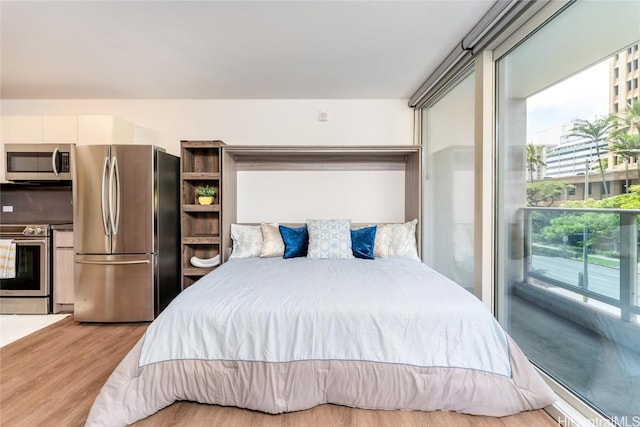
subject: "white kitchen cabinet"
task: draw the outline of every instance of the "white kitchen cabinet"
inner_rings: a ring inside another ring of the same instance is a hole
[[[8,115],[2,116],[1,127],[1,143],[74,143],[83,145],[96,144],[133,144],[138,139],[142,139],[140,132],[133,123],[118,117],[110,115]]]
[[[9,116],[3,116],[1,121],[2,125],[1,135],[2,139],[2,143],[41,143],[43,138],[43,123],[42,116],[22,115],[13,115]]]
[[[42,143],[78,143],[78,116],[74,115],[62,115],[60,116],[42,116]]]
[[[73,237],[73,231],[59,230],[54,230],[53,241],[54,241],[53,268],[53,274],[54,278],[53,283],[53,310],[55,314],[62,311],[68,312],[73,311],[74,297],[74,260]]]
[[[108,115],[82,115],[78,117],[78,145],[101,144],[131,144],[135,143],[135,127],[133,123],[117,117]]]
[[[49,116],[31,115],[8,115],[2,117],[2,143],[76,143],[78,139],[78,116],[74,115],[53,115]]]

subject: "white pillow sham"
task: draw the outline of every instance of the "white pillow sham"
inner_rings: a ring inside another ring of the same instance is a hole
[[[232,252],[229,259],[242,258],[259,257],[260,255],[263,244],[263,240],[261,228],[259,225],[247,225],[231,224],[231,236],[233,243]]]
[[[262,246],[260,253],[260,257],[284,257],[285,245],[279,229],[279,223],[263,223],[260,225],[263,239]]]
[[[387,224],[377,225],[374,247],[374,256],[377,258],[383,258],[389,256],[389,240],[390,228]]]
[[[374,256],[379,257],[399,256],[419,260],[415,234],[417,223],[417,219],[402,224],[384,224],[378,226],[374,248]]]

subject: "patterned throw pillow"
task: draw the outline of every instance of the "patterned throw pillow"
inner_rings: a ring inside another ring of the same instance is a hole
[[[260,254],[260,257],[282,257],[284,254],[285,246],[279,229],[279,225],[276,223],[269,224],[263,223],[261,227],[263,242]]]
[[[307,258],[326,259],[349,259],[353,258],[350,228],[350,220],[343,220],[335,219],[333,220],[307,220],[307,227],[309,235],[309,244]]]
[[[247,258],[260,256],[263,242],[261,227],[248,225],[231,224],[231,237],[233,241],[233,248],[232,253],[229,258]]]

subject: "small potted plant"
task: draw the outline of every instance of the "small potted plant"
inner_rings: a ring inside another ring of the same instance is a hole
[[[198,186],[195,191],[197,198],[199,204],[204,205],[209,205],[214,203],[215,198],[217,195],[217,187],[213,186],[206,185],[202,186]]]

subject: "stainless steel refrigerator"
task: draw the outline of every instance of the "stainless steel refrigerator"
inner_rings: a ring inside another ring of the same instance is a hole
[[[72,150],[74,241],[74,318],[82,322],[124,322],[151,321],[180,292],[180,201],[179,158],[165,152],[159,147],[148,145],[79,145]]]

